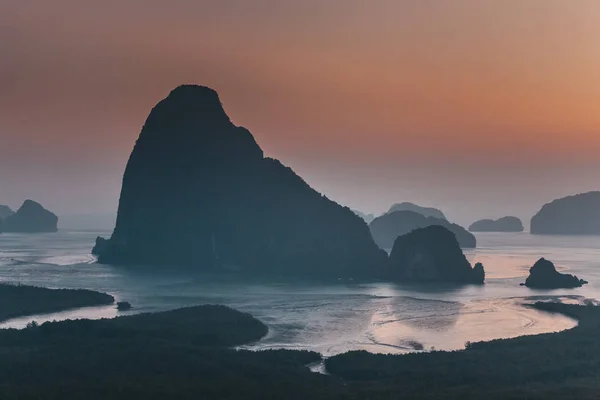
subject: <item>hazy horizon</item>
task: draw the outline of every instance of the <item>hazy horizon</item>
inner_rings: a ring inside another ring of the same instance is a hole
[[[543,204],[559,197],[600,189],[595,174],[600,166],[600,112],[600,86],[595,82],[600,63],[600,2],[592,1],[533,0],[526,2],[459,0],[453,2],[380,0],[367,3],[357,0],[347,0],[343,4],[313,0],[300,2],[223,0],[205,1],[176,0],[168,2],[134,0],[85,5],[73,0],[59,0],[52,2],[7,0],[0,2],[0,48],[4,61],[0,66],[0,182],[2,189],[1,203],[16,209],[27,197],[36,200],[60,216],[116,213],[123,171],[132,147],[151,108],[175,87],[188,82],[216,89],[232,121],[249,129],[266,153],[291,167],[313,187],[339,203],[366,213],[382,214],[393,203],[406,201],[439,208],[452,220],[467,226],[476,219],[516,215],[526,223]]]

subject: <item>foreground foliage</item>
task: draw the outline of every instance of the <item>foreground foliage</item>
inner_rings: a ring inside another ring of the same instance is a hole
[[[49,322],[22,330],[0,330],[0,398],[41,399],[128,399],[141,398],[148,399],[249,398],[313,398],[338,392],[339,380],[310,372],[304,365],[320,360],[320,355],[314,352],[281,350],[257,352],[235,350],[228,347],[258,340],[267,333],[267,327],[251,316],[222,306],[197,306],[160,313],[119,317],[114,319]]]
[[[465,351],[424,353],[399,356],[351,352],[330,358],[325,362],[330,376],[310,372],[306,365],[320,361],[319,353],[283,350],[254,352],[234,350],[230,347],[254,341],[266,334],[268,328],[253,317],[222,306],[205,306],[186,308],[162,313],[120,317],[112,320],[89,321],[85,320],[47,323],[22,330],[0,330],[0,398],[13,399],[106,399],[199,399],[450,399],[595,399],[600,391],[600,345],[597,340],[600,324],[600,307],[540,303],[534,307],[549,312],[559,312],[580,320],[580,326],[565,332],[470,344]]]

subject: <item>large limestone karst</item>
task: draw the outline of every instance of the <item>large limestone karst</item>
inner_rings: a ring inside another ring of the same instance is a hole
[[[479,220],[475,222],[469,226],[468,230],[472,232],[522,232],[524,229],[522,222],[518,217],[510,216],[506,216],[508,217],[503,217],[496,220],[489,219],[485,219]]]
[[[365,222],[348,208],[339,205],[314,190],[289,168],[277,160],[264,157],[263,152],[249,131],[232,123],[223,108],[216,92],[210,88],[186,84],[177,88],[154,107],[147,119],[128,162],[124,175],[115,230],[108,241],[97,240],[96,251],[100,263],[157,265],[215,270],[231,270],[278,275],[349,277],[379,277],[383,272],[387,257],[374,243]]]
[[[532,234],[563,234],[567,235],[572,234],[596,235],[600,234],[600,191],[594,191],[561,198],[544,205],[541,209],[531,220],[531,225],[530,230]]]
[[[396,239],[390,255],[390,267],[392,279],[396,281],[457,283],[465,284],[474,283],[483,283],[485,279],[484,267],[479,263],[473,268],[464,255],[454,234],[445,227],[438,225],[432,225],[427,227],[416,229]]]
[[[372,236],[376,243],[383,249],[391,249],[397,237],[404,235],[417,228],[422,228],[433,225],[439,225],[445,227],[455,235],[461,247],[466,248],[472,248],[476,247],[476,237],[459,225],[451,223],[444,219],[423,216],[422,214],[410,211],[395,211],[383,215],[373,220],[369,225]]]
[[[37,202],[30,200],[26,200],[16,213],[10,215],[4,219],[3,228],[4,232],[27,233],[33,233],[56,232],[57,230],[58,217],[54,214],[46,209]]]
[[[425,207],[409,202],[404,202],[398,203],[392,205],[387,213],[391,213],[397,211],[410,211],[415,212],[422,215],[426,217],[431,217],[445,220],[446,218],[442,211],[436,208],[430,207]]]

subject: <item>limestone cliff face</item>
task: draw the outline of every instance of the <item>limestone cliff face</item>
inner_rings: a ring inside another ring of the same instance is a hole
[[[390,257],[391,278],[397,281],[455,283],[461,284],[478,283],[484,283],[485,275],[483,266],[478,263],[474,269],[463,253],[455,236],[451,231],[441,225],[432,225],[424,228],[419,228],[399,237],[395,241]]]
[[[596,235],[600,234],[600,192],[596,191],[570,196],[556,200],[544,205],[540,211],[531,219],[531,234],[589,234]]]
[[[373,242],[366,223],[349,209],[341,206],[315,191],[290,169],[274,159],[266,158],[249,131],[232,123],[223,108],[216,92],[206,87],[187,85],[174,90],[152,110],[136,143],[125,170],[115,230],[110,240],[97,248],[99,262],[121,264],[139,264],[177,266],[209,270],[235,270],[283,275],[317,276],[379,276],[387,259]]]
[[[2,228],[4,232],[26,233],[33,233],[56,232],[57,230],[58,217],[54,214],[43,207],[37,202],[30,200],[26,200],[16,213],[10,215],[4,219],[3,228]]]

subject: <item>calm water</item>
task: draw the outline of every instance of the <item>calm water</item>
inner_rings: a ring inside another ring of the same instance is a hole
[[[479,248],[468,252],[469,260],[484,263],[487,278],[485,286],[447,287],[423,287],[387,284],[349,284],[325,285],[316,283],[254,282],[250,284],[198,275],[174,273],[146,273],[96,264],[89,252],[97,235],[109,236],[109,232],[60,232],[56,234],[28,235],[0,234],[0,280],[50,287],[85,288],[108,292],[118,299],[132,302],[135,312],[166,310],[182,306],[211,303],[225,304],[252,314],[271,326],[267,338],[249,347],[257,349],[279,347],[316,350],[328,356],[353,349],[365,349],[369,351],[398,353],[412,350],[416,341],[426,349],[460,349],[467,342],[555,331],[573,327],[575,322],[565,317],[541,313],[522,306],[537,299],[560,298],[565,301],[580,302],[586,299],[600,299],[600,237],[533,236],[526,233],[513,234],[497,233],[478,234]],[[582,288],[567,290],[535,291],[518,285],[526,278],[530,266],[541,256],[551,259],[561,270],[576,274],[591,282]],[[87,308],[53,314],[16,319],[1,323],[0,327],[22,327],[32,320],[43,321],[56,319],[113,317],[118,314],[114,306]]]

